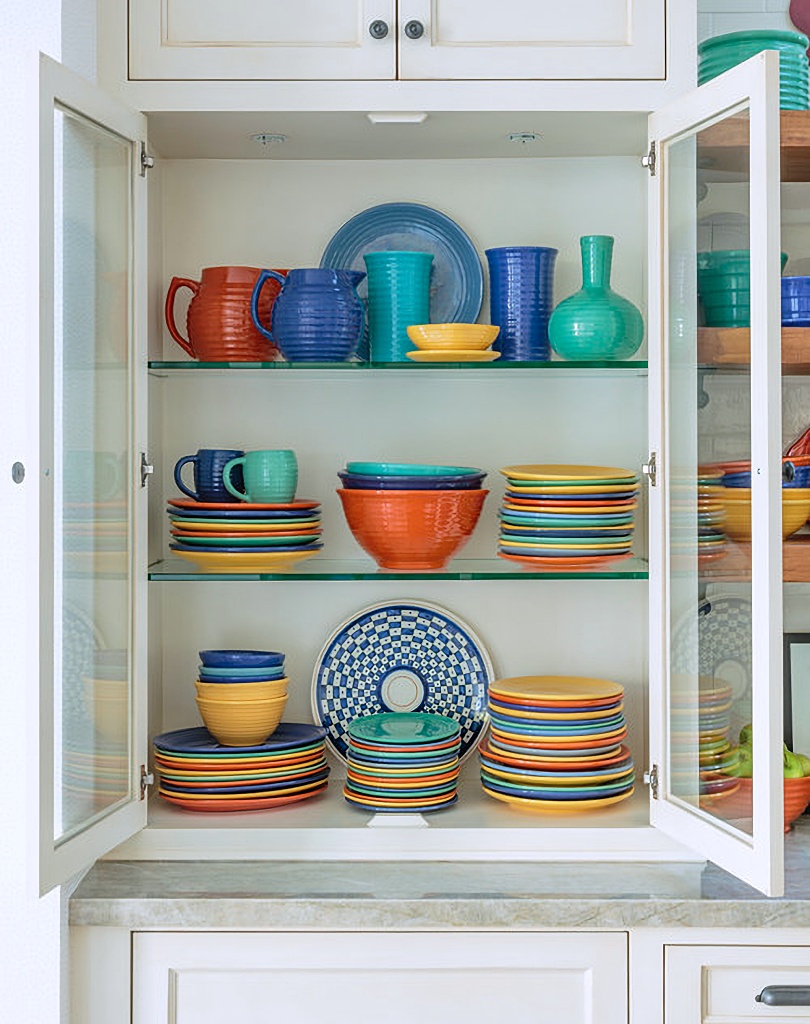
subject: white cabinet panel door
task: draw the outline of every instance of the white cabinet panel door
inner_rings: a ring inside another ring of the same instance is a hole
[[[657,0],[513,0],[399,0],[399,78],[425,79],[607,79],[652,80],[665,78],[665,1]],[[419,29],[412,24],[417,21],[425,31],[416,39]]]
[[[277,934],[247,933],[143,933],[133,936],[133,1024],[219,1024],[228,1019],[244,1024],[272,1021],[328,1021],[332,1024],[446,1024],[450,1021],[479,1024],[508,1019],[511,1024],[621,1024],[627,1023],[627,940],[625,934],[481,934],[453,933]]]
[[[209,79],[250,80],[389,79],[395,76],[394,0],[264,0],[260,4],[253,0],[139,0],[129,5],[129,73],[131,79]],[[380,39],[378,29],[373,36],[370,26],[377,21],[384,22],[389,31]]]
[[[769,947],[727,946],[675,947],[666,949],[666,1011],[665,1024],[745,1024],[749,1021],[793,1022],[810,1021],[810,948],[793,946]]]

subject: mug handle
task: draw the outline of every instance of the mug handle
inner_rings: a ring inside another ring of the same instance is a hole
[[[181,475],[182,466],[190,462],[196,465],[197,459],[197,455],[188,455],[183,457],[175,464],[174,471],[174,479],[177,486],[182,492],[196,501],[200,500],[198,494],[189,489],[182,480]]]
[[[247,493],[241,493],[232,484],[230,478],[230,473],[231,469],[241,465],[244,466],[246,460],[244,456],[232,459],[226,463],[223,469],[223,483],[230,494],[240,500],[249,501]]]
[[[274,341],[271,331],[264,327],[259,320],[259,298],[262,288],[266,281],[272,278],[280,283],[283,289],[286,278],[272,270],[262,269],[257,280],[252,293],[251,302],[251,314],[253,322],[259,331],[269,340],[274,343]]]
[[[172,337],[192,358],[198,358],[190,342],[181,335],[176,325],[174,313],[174,306],[176,294],[181,287],[188,287],[196,297],[200,287],[200,283],[189,279],[173,277],[167,293],[165,305],[165,318],[167,326]]]

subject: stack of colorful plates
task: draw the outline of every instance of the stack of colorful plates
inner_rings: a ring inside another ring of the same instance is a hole
[[[623,709],[623,687],[615,682],[590,678],[555,676],[525,676],[493,681],[490,690],[491,733],[479,751],[483,789],[490,795],[515,807],[530,810],[571,812],[606,807],[629,797],[633,792],[635,764],[624,742],[627,732]]]
[[[631,471],[613,467],[569,465],[514,465],[499,470],[508,481],[500,516],[501,526],[498,553],[501,557],[528,565],[562,569],[572,567],[596,567],[605,563],[630,557],[634,526],[634,514],[638,504],[638,476]]]
[[[221,746],[204,727],[183,729],[160,735],[154,739],[155,765],[160,774],[159,794],[167,801],[188,810],[210,812],[258,810],[303,800],[322,792],[326,788],[329,771],[325,756],[324,729],[310,724],[282,723],[265,743],[249,747]]]
[[[783,30],[757,30],[735,32],[704,40],[698,47],[699,61],[698,84],[704,83],[764,50],[778,50],[780,58],[780,108],[785,109],[808,109],[808,37],[800,33]]]
[[[739,780],[736,776],[739,760],[739,753],[729,740],[732,699],[732,686],[710,676],[700,676],[698,683],[698,694],[694,693],[694,678],[674,675],[671,717],[673,733],[673,778],[676,788],[695,777],[695,753],[698,761],[698,786],[701,806],[709,806],[738,788]]]
[[[63,526],[63,542],[66,571],[77,573],[124,574],[128,569],[128,510],[126,501],[115,500],[104,502],[67,502],[64,507]]]
[[[700,568],[725,556],[727,552],[726,536],[723,527],[725,512],[723,497],[722,470],[706,466],[700,466],[697,477],[676,479],[672,485],[672,555],[692,558],[696,553]]]
[[[424,713],[380,713],[356,719],[348,726],[348,767],[344,795],[348,803],[378,812],[420,813],[444,808],[456,803],[459,768],[460,728],[457,722],[444,716]]]
[[[203,503],[188,499],[169,500],[167,508],[173,540],[169,548],[179,556],[193,562],[205,571],[271,571],[284,568],[317,553],[322,547],[319,503],[311,500],[296,500],[288,503],[260,504],[243,502],[225,503]]]

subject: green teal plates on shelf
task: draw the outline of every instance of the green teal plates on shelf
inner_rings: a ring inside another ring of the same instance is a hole
[[[480,473],[480,469],[472,467],[382,462],[369,462],[353,461],[346,464],[346,471],[352,474],[384,476],[393,475],[418,476],[447,475],[472,475]]]
[[[370,742],[399,745],[432,743],[446,739],[451,739],[459,733],[459,723],[439,715],[422,713],[404,713],[388,712],[369,716],[357,719],[350,723],[347,730],[350,738]]]

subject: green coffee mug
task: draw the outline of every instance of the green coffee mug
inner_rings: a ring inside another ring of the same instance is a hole
[[[295,452],[291,450],[257,450],[248,452],[243,456],[232,459],[225,464],[223,471],[223,481],[228,492],[236,498],[252,503],[288,503],[294,499],[297,485],[298,470]],[[231,481],[232,469],[242,466],[245,492],[240,492]]]

